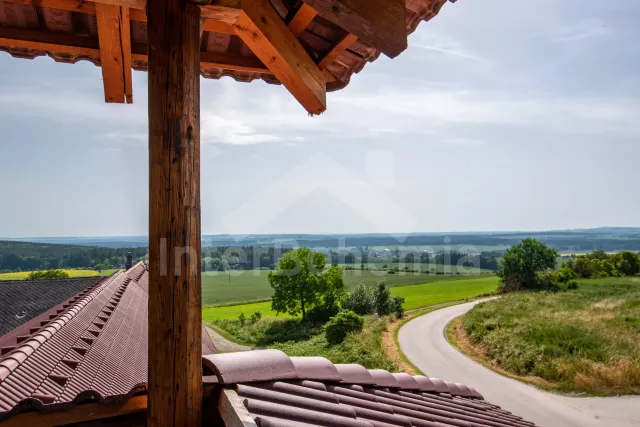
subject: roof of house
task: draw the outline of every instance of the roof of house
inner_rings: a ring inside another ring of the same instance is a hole
[[[95,2],[80,0],[0,0],[0,49],[15,57],[32,59],[36,57],[48,55],[58,62],[71,63],[86,60],[100,66],[101,62]],[[224,20],[224,11],[211,6],[202,10],[202,16],[204,20],[201,53],[201,75],[206,78],[220,79],[224,75],[243,82],[261,79],[269,83],[279,83],[278,80],[235,33],[230,23]],[[360,72],[367,63],[376,60],[380,51],[361,40],[357,40],[330,62],[326,69],[335,77],[335,81],[327,83],[327,90],[341,89],[348,84],[353,73]],[[345,36],[345,30],[318,15],[310,23],[299,36],[300,42],[315,60],[323,59]],[[147,17],[145,12],[146,0],[134,0],[127,3],[130,7],[132,67],[137,70],[147,70]],[[406,22],[408,33],[413,32],[421,21],[427,21],[436,15],[447,0],[406,0]],[[296,0],[274,2],[279,4],[276,9],[286,22],[290,22],[295,11]]]
[[[91,277],[79,278],[56,279],[42,280],[22,280],[0,281],[0,295],[2,295],[2,304],[0,304],[0,335],[4,335],[35,318],[39,316],[44,312],[58,305],[97,282],[101,278]]]
[[[368,427],[401,426],[459,426],[470,427],[489,426],[498,427],[535,425],[486,401],[477,391],[465,385],[422,376],[411,376],[405,373],[390,373],[384,370],[368,370],[357,364],[335,365],[322,357],[289,357],[276,349],[249,352],[203,356],[205,372],[205,382],[214,383],[211,395],[218,399],[216,407],[225,425],[237,425],[267,427],[292,427],[308,425]],[[239,420],[244,424],[233,424]]]
[[[121,271],[90,285],[84,290],[44,313],[45,318],[34,325],[28,327],[28,332],[20,336],[10,345],[5,346],[0,357],[0,421],[22,411],[31,409],[44,410],[63,409],[68,406],[89,401],[108,402],[126,399],[135,394],[145,392],[147,388],[147,342],[148,270],[141,262],[127,271]],[[203,355],[216,351],[208,334],[203,333]]]

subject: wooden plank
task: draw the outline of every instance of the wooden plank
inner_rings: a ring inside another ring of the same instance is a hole
[[[236,34],[234,29],[232,25],[227,22],[223,21],[215,20],[204,20],[204,31],[227,34]]]
[[[392,58],[398,55],[407,48],[406,8],[405,0],[302,0],[317,10],[320,15],[336,24]]]
[[[132,73],[131,28],[130,9],[126,7],[120,7],[120,31],[123,60],[125,91],[125,101],[130,104],[133,103]]]
[[[333,62],[354,43],[358,39],[355,35],[348,33],[338,41],[335,45],[318,63],[319,68],[322,70],[326,69]]]
[[[121,19],[120,6],[116,6],[99,3],[96,6],[96,17],[98,29],[98,34],[103,82],[105,94],[105,101],[108,103],[125,103],[125,73],[122,43],[121,28]],[[131,73],[131,68],[128,69],[129,73]]]
[[[303,3],[296,13],[293,18],[289,23],[288,26],[292,33],[297,39],[301,35],[318,13],[315,9],[305,3]]]
[[[1,423],[3,427],[49,427],[80,423],[125,415],[137,413],[147,410],[147,395],[142,396],[135,396],[124,402],[116,404],[94,403],[75,405],[71,406],[68,410],[48,413],[32,412],[18,414]]]
[[[248,72],[255,72],[268,74],[272,74],[270,70],[257,58],[234,55],[223,54],[211,52],[201,52],[201,65],[204,66],[219,68],[230,70]]]
[[[60,33],[50,33],[16,28],[0,27],[0,45],[8,47],[30,49],[51,52],[69,53],[78,55],[98,57],[100,53],[97,39]]]
[[[326,80],[324,75],[267,0],[252,0],[243,2],[241,13],[234,26],[241,39],[293,95],[310,114],[319,114],[326,110]]]
[[[197,426],[202,422],[202,375],[201,260],[200,151],[200,8],[183,0],[149,0],[148,15],[149,171],[149,363],[149,392],[148,427]]]
[[[224,389],[220,393],[217,409],[226,427],[257,427],[257,425],[242,402],[242,400],[234,390]]]
[[[2,0],[9,3],[26,4],[75,12],[79,12],[88,14],[95,15],[95,7],[96,3],[100,3],[113,5],[117,5],[130,8],[131,19],[135,21],[147,22],[146,11],[147,0],[98,0],[94,1],[74,0]],[[203,6],[201,9],[202,17],[211,20],[216,20],[229,23],[230,24],[234,22],[239,14],[240,2],[235,0],[229,0],[225,1],[218,1],[215,5]]]

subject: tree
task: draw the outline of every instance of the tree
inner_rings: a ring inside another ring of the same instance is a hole
[[[522,242],[508,249],[505,253],[501,262],[501,268],[497,271],[497,275],[501,278],[503,290],[507,290],[530,289],[538,287],[538,274],[554,268],[557,262],[558,252],[554,249],[549,248],[546,244],[533,238],[524,238]]]
[[[307,310],[319,301],[321,290],[326,288],[331,279],[322,277],[322,271],[326,264],[326,258],[320,253],[304,248],[300,248],[285,254],[280,260],[276,271],[270,271],[268,275],[269,282],[274,291],[272,299],[272,309],[278,313],[286,312],[292,315],[302,314],[302,318],[305,319]],[[330,275],[334,276],[336,267],[332,267]]]
[[[392,313],[394,309],[393,301],[391,297],[391,292],[386,286],[385,282],[380,282],[376,291],[374,295],[376,312],[381,316],[388,315]]]

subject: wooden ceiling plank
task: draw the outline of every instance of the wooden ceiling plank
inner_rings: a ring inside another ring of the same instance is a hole
[[[122,44],[121,27],[120,23],[121,19],[121,10],[120,6],[98,3],[96,6],[96,16],[98,28],[98,34],[105,99],[107,103],[125,103],[125,73],[127,72],[124,66],[124,56]],[[131,68],[127,71],[131,73]]]
[[[130,9],[126,7],[120,7],[120,33],[123,58],[123,66],[125,90],[125,101],[129,104],[133,103],[132,72],[132,58],[131,45],[132,41],[131,36],[131,28]]]
[[[0,27],[0,45],[8,47],[21,48],[51,52],[55,52],[97,57],[100,53],[97,41],[91,38],[60,33],[46,33],[38,31],[15,28],[4,27]]]
[[[305,3],[303,3],[289,23],[288,26],[289,28],[296,38],[299,38],[300,36],[308,26],[318,13],[314,8]]]
[[[316,9],[321,16],[341,27],[392,58],[396,57],[407,48],[406,0],[302,0],[307,4]]]
[[[324,75],[272,6],[268,0],[243,1],[242,10],[234,26],[237,33],[243,41],[304,107],[311,114],[319,114],[326,110],[326,79]]]
[[[89,1],[79,0],[2,0],[7,3],[25,4],[68,11],[84,13],[94,15],[95,13],[95,3]]]
[[[236,35],[235,30],[232,25],[225,21],[213,20],[209,19],[204,21],[204,31],[216,33],[231,34]]]
[[[321,70],[325,69],[332,63],[354,43],[358,39],[355,35],[348,33],[338,41],[335,45],[318,63],[318,65]]]

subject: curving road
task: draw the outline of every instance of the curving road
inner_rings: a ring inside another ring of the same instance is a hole
[[[482,300],[437,310],[412,320],[400,329],[398,338],[402,350],[411,362],[430,376],[437,377],[450,381],[462,383],[475,388],[490,402],[495,404],[543,427],[640,427],[640,396],[628,396],[603,398],[593,397],[586,398],[562,396],[548,393],[510,378],[504,377],[468,358],[449,344],[444,335],[444,329],[451,320],[465,313]]]

